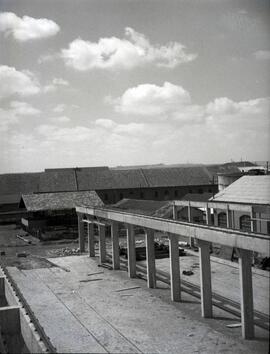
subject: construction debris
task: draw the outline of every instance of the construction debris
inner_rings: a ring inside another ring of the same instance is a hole
[[[79,248],[71,248],[73,249],[66,247],[64,248],[53,250],[53,253],[58,256],[67,256],[76,255],[80,254],[80,252]]]
[[[28,240],[21,236],[22,235],[17,234],[16,237],[29,244],[32,244],[32,241],[30,240]]]
[[[131,290],[141,288],[140,286],[134,286],[136,287],[132,287],[116,290],[115,291],[115,292],[119,292]]]
[[[87,279],[81,280],[78,282],[83,282],[83,283],[87,282],[91,282],[95,281],[104,280],[101,278],[96,278],[94,279]]]
[[[182,273],[184,275],[190,276],[194,274],[194,272],[190,270],[185,271],[187,270],[183,270]]]

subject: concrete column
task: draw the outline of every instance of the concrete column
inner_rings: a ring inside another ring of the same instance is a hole
[[[100,225],[100,223],[98,227],[99,229],[99,262],[100,264],[106,262],[106,246],[105,229],[105,225]]]
[[[208,208],[208,203],[206,206],[206,223],[207,225],[211,225],[212,224],[211,219],[211,210],[212,209]]]
[[[135,243],[135,239],[134,226],[129,224],[127,226],[127,241],[128,261],[128,274],[130,278],[135,278],[136,276],[136,256]]]
[[[229,209],[229,205],[227,205],[226,215],[227,217],[227,228],[231,228],[232,227],[231,216],[231,211]]]
[[[112,222],[111,229],[112,248],[112,261],[113,269],[116,270],[120,269],[119,247],[119,224],[116,222]]]
[[[201,307],[202,317],[209,318],[213,317],[212,306],[212,295],[211,278],[211,274],[210,251],[210,243],[206,241],[198,240],[199,251],[200,267],[200,276],[201,298]]]
[[[170,263],[170,277],[171,293],[171,297],[172,301],[176,301],[177,302],[181,301],[180,277],[180,271],[179,254],[178,239],[177,235],[173,234],[169,234],[169,241]]]
[[[251,209],[250,213],[251,223],[251,232],[256,232],[256,220],[252,220],[255,218],[255,214],[252,206]]]
[[[78,214],[78,230],[79,244],[79,248],[80,252],[85,252],[85,242],[84,227],[84,223],[82,221],[82,215],[80,214]]]
[[[188,221],[191,222],[192,221],[192,217],[191,212],[192,214],[190,203],[188,205]]]
[[[254,338],[254,325],[253,302],[253,298],[252,275],[252,252],[244,249],[239,249],[239,269],[240,281],[241,303],[241,313],[242,331],[242,335],[244,339],[250,339]]]
[[[88,247],[89,257],[95,257],[95,251],[94,234],[94,225],[93,223],[89,223],[87,224],[88,238]]]
[[[147,284],[149,288],[155,288],[156,286],[156,277],[155,258],[155,254],[154,235],[154,231],[150,229],[147,229],[145,234],[146,238],[146,251],[147,271]]]
[[[173,219],[176,220],[177,220],[177,207],[174,203],[172,206],[173,210]]]

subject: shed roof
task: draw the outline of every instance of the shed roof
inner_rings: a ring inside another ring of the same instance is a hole
[[[20,206],[21,208],[25,208],[29,211],[33,212],[40,211],[57,210],[74,209],[77,205],[94,206],[103,206],[104,204],[95,191],[85,191],[81,192],[69,192],[47,193],[42,193],[22,195]]]
[[[270,175],[260,175],[256,176],[244,176],[237,180],[226,188],[215,195],[212,200],[216,202],[231,202],[249,204],[255,204],[270,205]]]
[[[122,199],[122,200],[112,206],[114,208],[119,209],[123,211],[127,211],[137,213],[142,213],[145,215],[153,215],[160,209],[167,205],[171,205],[171,203],[167,201],[159,201],[147,200],[127,199]]]

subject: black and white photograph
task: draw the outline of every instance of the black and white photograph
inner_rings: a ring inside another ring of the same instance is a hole
[[[207,354],[269,354],[270,286],[270,0],[0,0],[0,354],[16,353]]]

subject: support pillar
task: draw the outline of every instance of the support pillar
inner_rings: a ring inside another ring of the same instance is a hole
[[[127,241],[128,261],[128,274],[130,278],[135,278],[136,276],[136,256],[135,243],[135,239],[134,226],[128,224],[127,227]]]
[[[99,229],[99,262],[100,264],[106,262],[106,247],[105,230],[105,225],[100,225],[100,223],[98,227]]]
[[[146,242],[146,251],[147,271],[147,284],[149,288],[155,288],[156,286],[156,275],[155,258],[155,254],[154,235],[154,231],[150,229],[147,229],[145,234]]]
[[[87,224],[88,238],[88,247],[89,257],[95,257],[95,251],[94,234],[94,225],[93,223],[89,223]]]
[[[178,302],[181,301],[180,277],[180,271],[179,254],[178,239],[177,235],[173,234],[169,234],[169,241],[170,263],[170,277],[171,293],[171,297],[172,301]]]
[[[210,318],[213,316],[212,305],[212,294],[211,277],[211,273],[210,250],[210,243],[206,241],[198,240],[199,251],[200,269],[200,276],[201,298],[201,307],[202,317],[206,318]]]
[[[174,203],[172,207],[173,209],[173,219],[176,220],[177,220],[177,207]]]
[[[240,281],[241,303],[241,311],[242,333],[242,337],[245,339],[254,339],[254,323],[253,302],[253,298],[252,275],[252,252],[244,249],[239,249],[239,269]]]
[[[85,252],[85,241],[84,228],[84,224],[82,220],[82,215],[78,214],[78,232],[79,244],[79,248],[80,252]]]
[[[231,228],[232,227],[231,216],[231,211],[229,209],[229,205],[227,205],[226,215],[227,219],[227,228]]]
[[[208,203],[206,206],[206,223],[207,225],[211,225],[212,224],[211,219],[211,210],[212,209],[208,208]]]
[[[112,248],[112,265],[114,270],[116,270],[120,269],[119,247],[119,224],[116,222],[112,222],[111,229]]]
[[[254,220],[255,216],[255,214],[252,206],[250,211],[251,227],[251,232],[256,232],[256,220]]]

